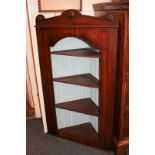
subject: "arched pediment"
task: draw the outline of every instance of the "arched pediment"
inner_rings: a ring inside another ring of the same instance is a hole
[[[81,27],[103,27],[107,28],[118,27],[118,25],[117,21],[113,18],[111,18],[112,15],[108,15],[104,17],[106,18],[97,18],[92,16],[82,15],[81,14],[79,11],[75,10],[69,10],[62,12],[63,13],[59,16],[57,16],[49,18],[46,19],[43,15],[38,15],[36,18],[36,27],[39,28],[43,28],[60,27],[74,27],[72,26]],[[110,18],[108,17],[110,16]]]

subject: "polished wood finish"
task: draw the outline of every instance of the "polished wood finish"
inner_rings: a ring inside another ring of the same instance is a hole
[[[100,143],[98,135],[96,131],[92,125],[90,124],[92,123],[85,123],[83,124],[82,124],[74,126],[63,128],[58,131],[58,135],[62,137],[62,138],[66,138],[71,140],[83,143],[87,145],[93,146],[96,147],[100,147]]]
[[[52,54],[60,55],[69,56],[85,57],[92,58],[99,58],[100,57],[100,53],[94,49],[88,48],[82,48],[80,49],[75,49],[69,50],[57,51],[53,51]]]
[[[128,142],[129,136],[129,38],[128,29],[129,31],[128,23],[128,19],[129,15],[128,14],[129,4],[127,0],[122,1],[116,0],[118,1],[107,3],[96,4],[94,5],[95,15],[98,17],[106,18],[104,17],[108,14],[109,14],[115,17],[116,21],[117,19],[119,24],[118,44],[118,48],[117,67],[117,74],[116,89],[116,93],[114,123],[114,127],[113,132],[114,138],[113,136],[114,141],[114,145],[115,151],[117,155],[126,155],[125,151],[129,144]]]
[[[64,83],[72,84],[77,85],[89,87],[93,88],[97,88],[99,87],[99,83],[98,81],[92,74],[88,73],[87,74],[83,74],[68,76],[63,77],[53,78],[53,81]]]
[[[118,11],[119,10],[120,11],[127,10],[129,7],[127,0],[126,2],[121,1],[123,2],[110,2],[106,3],[94,4],[94,7],[95,11],[109,11],[107,12],[112,11]]]
[[[113,148],[116,155],[129,155],[129,139],[128,138],[126,139],[122,140],[124,141],[119,141],[116,139],[113,140],[114,144],[114,148]]]
[[[98,114],[98,108],[96,104],[89,98],[86,98],[82,99],[71,101],[61,103],[57,104],[56,103],[56,108],[59,108],[68,110],[77,112],[85,114],[94,116],[98,116],[99,112]]]
[[[79,137],[72,134],[68,136],[63,136],[64,137],[90,145],[96,146],[100,145],[102,149],[111,150],[112,148],[112,141],[113,135],[112,133],[113,125],[114,103],[115,95],[116,67],[117,55],[117,38],[118,24],[111,15],[107,15],[105,19],[82,15],[77,11],[73,10],[69,10],[64,12],[59,16],[54,17],[45,19],[44,15],[38,15],[36,18],[36,28],[38,44],[40,65],[44,98],[48,131],[49,133],[62,136],[60,131],[64,130],[58,130],[57,126],[54,94],[53,81],[66,82],[66,83],[75,84],[91,87],[99,89],[99,99],[98,130],[98,136],[94,136],[93,137],[94,132],[89,131],[90,127],[86,127],[88,131],[84,131],[84,138]],[[100,52],[99,65],[100,63],[99,72],[99,81],[97,80],[89,74],[80,75],[64,78],[53,78],[52,71],[51,52],[49,47],[54,45],[60,40],[66,37],[70,37],[71,36],[76,37],[84,41],[89,44],[92,49],[96,49]],[[77,131],[83,131],[83,126],[80,126]],[[74,132],[73,128],[71,128],[70,133]],[[99,145],[98,142],[97,137],[99,140]]]

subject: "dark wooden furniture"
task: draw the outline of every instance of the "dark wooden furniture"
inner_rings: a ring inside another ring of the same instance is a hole
[[[106,16],[107,13],[112,15],[117,19],[119,24],[118,45],[118,51],[117,68],[116,99],[115,107],[114,124],[114,128],[113,133],[114,137],[113,138],[114,148],[117,155],[125,155],[126,153],[126,148],[128,147],[129,143],[129,59],[129,45],[128,41],[129,37],[128,30],[128,10],[129,6],[127,0],[122,0],[121,2],[117,0],[117,2],[104,3],[94,5],[95,15],[98,17],[102,17]]]
[[[92,146],[97,147],[104,149],[111,150],[112,146],[112,139],[113,117],[114,105],[115,91],[116,71],[117,49],[117,33],[118,25],[116,21],[111,18],[107,15],[104,19],[88,16],[81,15],[78,11],[72,10],[64,11],[61,16],[57,16],[52,18],[45,19],[44,15],[38,15],[36,18],[36,28],[38,44],[40,65],[45,106],[47,123],[49,133],[52,134],[75,141]],[[58,55],[70,56],[94,58],[99,58],[99,80],[89,73],[77,75],[63,77],[53,78],[52,71],[51,72],[52,67],[51,58],[50,60],[51,54]],[[53,85],[54,81],[68,84],[77,85],[99,89],[99,106],[97,107],[92,100],[88,98],[55,104],[55,99]],[[56,108],[65,109],[78,112],[84,114],[96,116],[98,117],[98,134],[90,122],[78,125],[66,127],[67,128],[58,129],[57,125],[56,112]],[[73,36],[79,38],[84,41],[88,43],[94,48],[87,48],[72,50],[53,51],[51,52],[49,47],[54,45],[60,40],[64,38],[69,36]]]

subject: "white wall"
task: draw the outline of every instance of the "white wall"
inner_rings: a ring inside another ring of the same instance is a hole
[[[55,16],[61,14],[59,13],[39,13],[38,10],[38,0],[27,0],[29,16],[30,18],[30,25],[31,31],[32,41],[34,56],[35,65],[37,77],[39,93],[40,103],[41,111],[44,127],[44,131],[47,132],[47,127],[46,123],[44,107],[44,103],[42,89],[41,82],[40,69],[39,65],[38,52],[36,36],[35,27],[35,19],[38,14],[42,14],[46,17],[50,17]],[[90,15],[94,15],[92,4],[97,3],[107,2],[111,0],[83,0],[82,14]]]
[[[28,100],[30,105],[30,106],[34,108],[34,102],[32,92],[31,83],[29,73],[28,67],[28,63],[26,61],[26,100]]]
[[[27,32],[26,35],[26,56],[27,72],[29,76],[28,75],[29,79],[28,82],[29,80],[29,82],[27,86],[32,86],[28,88],[31,88],[31,92],[30,89],[28,92],[30,92],[32,93],[31,100],[32,107],[34,107],[35,111],[35,116],[37,117],[41,117],[40,108],[38,94],[36,79],[35,70],[35,66],[33,58],[33,49],[31,48],[31,44],[30,29],[28,22],[28,17],[27,15],[27,19],[26,32]]]

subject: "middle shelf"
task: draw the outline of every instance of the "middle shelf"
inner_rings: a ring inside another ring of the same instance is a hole
[[[94,49],[90,48],[80,48],[78,49],[63,50],[59,51],[54,51],[50,54],[60,55],[69,56],[82,57],[95,58],[99,58],[100,56],[100,52],[98,52]]]
[[[94,116],[98,116],[98,108],[96,104],[89,98],[86,98],[82,99],[71,101],[60,103],[59,103],[55,105],[56,107],[57,108],[64,109],[77,112],[90,115]]]
[[[99,86],[99,82],[92,74],[88,73],[86,74],[81,74],[68,76],[62,77],[53,78],[53,81],[65,83],[77,85],[89,87],[94,88],[98,88]]]

